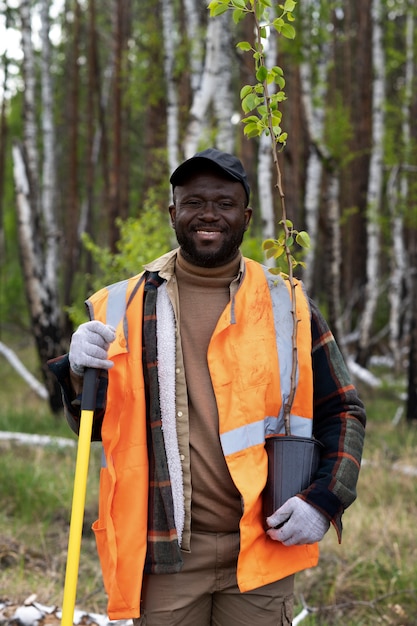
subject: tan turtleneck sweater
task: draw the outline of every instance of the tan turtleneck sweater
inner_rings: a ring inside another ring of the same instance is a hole
[[[220,315],[231,298],[229,288],[239,269],[240,257],[225,266],[218,268],[202,268],[189,264],[178,254],[175,272],[178,284],[180,308],[180,330],[188,395],[189,413],[190,451],[192,491],[192,530],[206,532],[234,532],[238,530],[239,522],[242,513],[240,495],[231,478],[220,446],[217,407],[207,362],[207,351],[210,340]]]

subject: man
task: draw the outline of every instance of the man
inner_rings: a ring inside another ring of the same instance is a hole
[[[263,265],[242,257],[239,248],[251,218],[248,181],[241,162],[235,157],[210,148],[182,163],[172,175],[173,201],[168,212],[180,247],[147,265],[143,274],[100,290],[87,301],[91,319],[74,333],[68,356],[51,363],[62,385],[67,417],[74,431],[78,428],[77,394],[81,391],[83,371],[89,366],[102,371],[93,437],[103,441],[104,461],[100,484],[99,520],[93,524],[109,602],[108,611],[112,620],[133,617],[136,626],[242,626],[292,624],[294,573],[318,563],[317,545],[333,522],[340,540],[342,511],[354,500],[364,438],[365,415],[333,337],[316,307],[297,285],[298,350],[297,387],[292,412],[296,430],[313,434],[324,445],[320,466],[312,486],[289,500],[266,520],[262,513],[262,492],[268,476],[264,440],[272,421],[279,432],[292,350],[287,350],[291,329],[290,301],[285,280],[272,276]]]

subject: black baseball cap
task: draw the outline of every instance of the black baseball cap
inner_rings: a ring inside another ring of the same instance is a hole
[[[198,163],[202,164],[208,161],[216,166],[231,178],[241,183],[245,190],[248,203],[250,195],[250,188],[247,180],[247,176],[241,161],[236,157],[228,153],[223,152],[213,148],[209,148],[196,154],[178,166],[172,174],[170,178],[170,182],[173,188],[185,182],[188,177],[198,171]]]

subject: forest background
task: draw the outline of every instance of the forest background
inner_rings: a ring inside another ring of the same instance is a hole
[[[252,58],[235,47],[238,41],[254,41],[253,25],[246,19],[236,26],[230,12],[210,19],[205,0],[0,0],[0,352],[7,358],[0,363],[1,387],[0,429],[63,434],[60,391],[47,372],[46,360],[66,352],[74,326],[85,319],[83,301],[94,289],[141,271],[143,264],[175,245],[166,210],[170,200],[169,175],[183,158],[212,145],[241,157],[250,179],[254,220],[243,247],[244,254],[263,261],[262,240],[277,236],[279,206],[268,138],[244,139],[239,93],[242,86],[254,82]],[[267,46],[268,64],[282,66],[286,80],[282,127],[289,139],[279,156],[288,214],[297,229],[307,229],[313,244],[298,272],[330,323],[366,403],[369,417],[366,459],[358,503],[347,512],[347,534],[342,550],[324,547],[323,567],[314,574],[306,572],[300,584],[309,601],[318,606],[354,602],[352,622],[346,621],[346,609],[339,608],[332,619],[310,623],[415,624],[415,558],[415,486],[407,471],[415,459],[415,429],[401,429],[401,419],[412,425],[417,421],[417,135],[416,38],[417,6],[410,0],[300,0],[295,9],[296,38],[288,42],[271,31]],[[0,589],[22,597],[31,583],[29,549],[38,531],[45,559],[34,568],[36,584],[45,590],[43,599],[61,600],[47,585],[61,585],[65,546],[57,548],[66,537],[72,458],[60,452],[19,452],[14,448],[2,453],[1,475],[12,477],[1,482],[0,541]],[[18,384],[13,368],[31,371],[32,396]],[[99,574],[95,559],[91,585],[94,590]],[[391,465],[400,462],[404,472],[392,474]],[[379,599],[385,598],[384,610],[378,611]],[[95,500],[96,482],[90,496]]]
[[[170,197],[169,175],[181,160],[210,145],[239,155],[250,177],[255,218],[243,252],[262,260],[261,240],[277,236],[278,203],[268,137],[247,140],[242,133],[239,88],[254,81],[252,57],[235,48],[239,40],[254,42],[253,23],[247,19],[236,25],[230,11],[212,19],[203,0],[163,0],[156,2],[69,0],[64,2],[13,0],[0,2],[2,29],[0,91],[0,297],[1,333],[17,328],[29,330],[37,349],[40,370],[53,412],[61,410],[60,392],[47,370],[46,360],[66,351],[74,325],[83,319],[82,302],[93,289],[141,270],[144,262],[175,245],[166,215]],[[394,371],[403,371],[408,380],[407,418],[417,419],[417,306],[417,233],[416,184],[417,154],[416,29],[417,7],[406,0],[323,1],[305,0],[295,7],[296,39],[289,41],[270,32],[266,51],[270,62],[284,68],[286,100],[282,104],[283,130],[288,133],[287,144],[280,156],[288,218],[309,233],[313,244],[300,273],[310,294],[319,302],[351,366],[357,373],[369,367],[372,357],[390,358]],[[7,34],[20,36],[20,50],[11,54]]]

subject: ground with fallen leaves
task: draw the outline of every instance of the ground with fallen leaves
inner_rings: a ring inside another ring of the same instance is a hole
[[[61,624],[62,613],[60,608],[55,606],[45,606],[36,601],[36,594],[26,599],[23,604],[16,604],[12,602],[0,600],[0,626],[38,626],[57,625]],[[132,624],[131,620],[110,621],[106,616],[76,610],[74,613],[74,625],[85,626],[107,626],[111,624],[119,626],[127,626]]]

